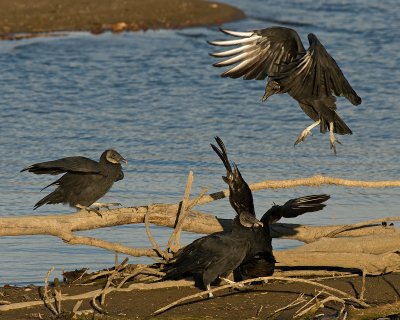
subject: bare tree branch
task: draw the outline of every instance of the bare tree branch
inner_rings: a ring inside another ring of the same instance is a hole
[[[180,236],[182,229],[183,223],[188,214],[187,209],[188,204],[193,181],[193,173],[191,170],[188,175],[186,188],[179,212],[177,216],[177,222],[168,242],[168,248],[171,252],[175,252],[179,250],[181,246],[180,243]]]
[[[322,185],[339,185],[348,187],[367,188],[377,188],[396,187],[400,187],[400,180],[369,181],[355,180],[344,179],[333,177],[320,175],[316,175],[308,178],[304,178],[284,180],[268,180],[248,185],[253,192],[264,189],[296,188],[301,186],[318,187]],[[199,201],[199,205],[207,203],[224,198],[229,196],[229,189],[225,189],[225,190],[205,196]]]

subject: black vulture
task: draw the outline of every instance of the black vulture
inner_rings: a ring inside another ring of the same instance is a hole
[[[361,99],[353,89],[343,74],[336,62],[329,54],[315,35],[311,33],[308,35],[309,49],[305,49],[296,30],[284,27],[271,27],[264,29],[256,30],[249,32],[240,32],[225,30],[220,31],[232,36],[239,37],[239,39],[223,41],[213,41],[208,43],[217,46],[224,46],[241,45],[231,50],[209,54],[213,57],[226,59],[213,65],[217,67],[233,66],[220,76],[225,77],[249,79],[263,80],[268,77],[263,101],[273,94],[287,93],[297,101],[304,113],[315,122],[303,130],[296,141],[295,145],[305,140],[313,128],[319,125],[322,133],[329,131],[331,149],[336,153],[335,142],[339,142],[334,134],[352,134],[351,130],[340,117],[336,111],[336,96],[344,96],[354,105],[360,105]]]
[[[304,197],[290,200],[282,206],[274,206],[264,215],[262,221],[257,220],[255,214],[252,193],[248,185],[242,177],[239,170],[235,164],[229,162],[225,146],[220,138],[216,137],[219,148],[214,145],[211,146],[221,159],[227,171],[227,176],[222,178],[229,186],[230,192],[229,197],[230,203],[237,214],[233,222],[232,229],[216,233],[200,238],[178,251],[174,257],[164,268],[166,274],[165,279],[175,279],[190,275],[194,277],[197,286],[203,289],[210,289],[210,284],[223,278],[233,271],[243,277],[256,273],[268,275],[273,273],[275,265],[272,249],[269,224],[283,217],[294,217],[307,212],[320,210],[326,205],[321,203],[325,201],[330,197],[325,195]]]
[[[269,250],[270,246],[272,248],[271,242],[272,238],[270,232],[270,225],[283,217],[286,218],[293,218],[308,212],[313,212],[321,210],[327,205],[323,203],[328,200],[331,196],[324,194],[318,195],[310,195],[289,200],[283,205],[275,205],[266,212],[261,219],[264,226],[261,230],[257,230],[257,233],[254,238],[254,242],[268,244],[264,247],[268,250],[260,250],[260,246],[252,246],[252,250],[249,251],[247,257],[239,267],[235,271],[235,277],[240,280],[244,279],[269,276],[273,274],[275,267],[275,260],[271,250]]]
[[[239,266],[247,256],[249,251],[254,244],[253,236],[256,230],[261,229],[263,225],[255,216],[253,200],[251,191],[247,184],[242,177],[239,170],[233,162],[233,169],[228,159],[226,149],[221,139],[216,136],[216,140],[221,150],[211,144],[212,147],[222,161],[227,171],[226,177],[222,177],[224,181],[228,184],[230,189],[229,200],[231,205],[237,214],[233,222],[232,230],[215,233],[198,239],[180,250],[176,254],[172,261],[165,266],[166,275],[164,279],[169,279],[180,278],[186,275],[193,275],[197,286],[203,289],[210,289],[210,284],[215,281],[227,275]],[[265,244],[259,244],[263,247]],[[212,293],[208,296],[212,297]]]
[[[56,204],[60,203],[67,204],[78,209],[94,210],[87,208],[93,204],[100,207],[110,205],[95,202],[106,194],[112,186],[115,181],[122,180],[124,176],[120,162],[128,163],[117,151],[109,149],[103,152],[98,162],[82,156],[67,157],[52,161],[36,163],[20,171],[28,171],[37,174],[45,174],[56,175],[65,173],[62,177],[41,190],[53,185],[58,186],[55,190],[39,201],[34,205],[34,210],[45,204]]]
[[[253,200],[252,193],[247,183],[242,177],[240,172],[237,166],[234,162],[230,163],[224,143],[219,137],[214,137],[220,149],[211,143],[211,146],[220,158],[226,169],[226,176],[222,176],[223,181],[227,183],[229,187],[229,200],[232,207],[237,213],[240,223],[245,227],[264,226],[256,217]]]

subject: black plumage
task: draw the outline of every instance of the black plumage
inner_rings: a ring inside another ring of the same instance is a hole
[[[103,152],[98,162],[85,157],[78,156],[62,158],[57,160],[38,163],[32,165],[22,170],[31,172],[35,174],[45,174],[56,175],[65,173],[62,177],[41,190],[56,184],[57,188],[54,191],[36,203],[34,209],[46,204],[55,204],[59,203],[68,204],[72,207],[81,208],[87,208],[100,198],[104,196],[112,186],[114,182],[123,179],[124,176],[120,162],[127,162],[117,151],[109,149]]]
[[[228,158],[226,149],[221,139],[216,136],[216,140],[221,150],[212,144],[212,147],[222,161],[227,171],[226,177],[222,177],[225,182],[229,185],[230,192],[229,197],[230,203],[237,214],[233,222],[232,230],[212,234],[198,239],[177,252],[173,260],[165,266],[166,275],[165,279],[180,278],[187,275],[193,275],[196,281],[196,285],[203,289],[209,289],[211,283],[226,275],[235,269],[248,257],[249,253],[256,247],[265,247],[266,243],[256,243],[254,237],[262,227],[262,224],[255,216],[253,200],[251,191],[247,184],[242,177],[237,166],[233,163],[233,170]]]
[[[248,228],[241,226],[237,216],[234,220],[232,230],[215,233],[198,239],[183,248],[177,252],[172,261],[165,265],[164,270],[166,273],[165,279],[178,279],[190,275],[194,277],[197,287],[204,290],[210,289],[210,284],[226,276],[240,265],[246,257],[247,253],[252,245],[247,233],[252,232],[252,228]]]
[[[213,65],[217,67],[234,66],[222,73],[222,77],[250,79],[263,80],[268,78],[263,101],[273,94],[287,93],[297,100],[304,113],[310,117],[314,122],[301,133],[296,141],[295,145],[304,140],[311,133],[311,129],[319,124],[321,133],[330,132],[330,146],[336,154],[335,142],[339,142],[334,134],[352,134],[351,130],[340,117],[336,111],[336,96],[344,96],[354,105],[360,105],[361,99],[353,89],[343,74],[336,62],[329,54],[315,35],[311,33],[308,36],[310,46],[306,51],[296,31],[285,27],[272,27],[264,29],[247,32],[241,32],[222,30],[226,34],[241,38],[237,40],[219,41],[213,41],[208,43],[218,46],[225,46],[240,45],[239,47],[229,50],[210,54],[215,57],[227,59]]]
[[[219,137],[214,137],[220,149],[211,143],[211,146],[220,158],[226,169],[226,175],[221,178],[228,184],[230,192],[229,197],[230,204],[237,214],[240,222],[243,226],[247,227],[262,226],[262,224],[256,217],[253,200],[252,193],[248,185],[242,176],[237,166],[234,162],[230,163],[224,143]]]
[[[260,222],[256,219],[254,208],[252,193],[249,187],[241,175],[236,165],[229,162],[225,146],[220,138],[215,138],[220,149],[213,145],[211,146],[221,159],[227,171],[227,176],[222,178],[229,186],[230,190],[229,199],[231,205],[237,214],[233,221],[232,230],[215,233],[198,239],[188,245],[177,252],[174,257],[164,268],[166,274],[165,279],[176,279],[190,275],[194,277],[197,286],[203,289],[210,289],[210,284],[227,275],[232,271],[240,278],[246,278],[254,276],[267,276],[273,273],[275,266],[275,261],[272,250],[270,228],[270,224],[284,217],[288,218],[295,217],[304,213],[321,210],[325,207],[324,201],[330,198],[326,195],[315,195],[289,200],[282,206],[276,205],[266,212]]]
[[[326,206],[325,202],[331,197],[325,194],[319,195],[311,195],[289,200],[283,205],[275,205],[266,212],[261,219],[264,226],[262,229],[258,230],[254,238],[254,242],[261,243],[268,243],[260,251],[260,246],[253,247],[254,249],[249,251],[248,256],[249,258],[244,260],[242,264],[235,270],[235,276],[239,279],[243,279],[269,276],[273,274],[275,267],[275,259],[273,255],[271,242],[272,238],[270,232],[270,225],[275,222],[279,221],[282,217],[287,218],[293,218],[308,212],[313,212],[321,210]]]

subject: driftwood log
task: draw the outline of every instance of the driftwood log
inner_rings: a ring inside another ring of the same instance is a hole
[[[0,217],[0,236],[43,235],[50,235],[58,237],[67,243],[94,246],[134,256],[161,257],[165,259],[169,254],[160,254],[160,249],[155,247],[143,248],[133,248],[87,236],[78,236],[74,232],[128,224],[148,223],[171,228],[176,228],[173,234],[175,238],[170,241],[176,246],[179,242],[180,230],[205,234],[231,229],[232,220],[220,218],[194,210],[194,207],[229,196],[229,189],[207,195],[202,194],[194,200],[189,200],[190,190],[193,177],[189,174],[188,184],[186,188],[183,203],[173,204],[154,204],[147,206],[121,208],[103,211],[101,216],[85,211],[70,214],[41,216]],[[273,237],[299,240],[307,244],[294,249],[275,252],[279,267],[333,267],[351,269],[356,269],[368,274],[377,274],[400,270],[400,231],[392,226],[386,227],[382,226],[382,222],[389,221],[399,221],[400,217],[389,217],[352,225],[324,226],[305,226],[297,224],[276,223],[271,226]],[[255,191],[267,188],[285,188],[301,186],[318,186],[324,184],[331,184],[342,185],[349,187],[370,187],[374,188],[389,187],[400,187],[400,181],[358,181],[319,176],[304,179],[273,181],[264,181],[250,185],[251,190]]]

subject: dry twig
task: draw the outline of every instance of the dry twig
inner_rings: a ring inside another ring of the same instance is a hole
[[[331,301],[333,301],[341,303],[344,305],[347,303],[342,299],[338,297],[331,295],[328,296],[328,297],[320,301],[316,300],[318,301],[313,305],[309,307],[301,312],[295,314],[294,319],[297,318],[310,314],[325,306],[325,304]]]
[[[157,243],[154,239],[150,229],[149,222],[149,212],[148,210],[145,214],[145,226],[147,235],[149,240],[152,245],[154,250],[156,251],[158,255],[164,259],[164,261],[168,261],[170,259],[170,255],[166,252],[165,252],[159,247]]]
[[[184,280],[172,281],[167,281],[151,283],[131,283],[128,287],[124,288],[108,288],[107,293],[110,293],[111,291],[124,292],[129,292],[135,290],[144,290],[161,289],[175,287],[194,287],[194,281]],[[43,304],[43,300],[36,300],[32,301],[13,303],[9,305],[0,305],[0,311],[7,311],[20,309],[38,306]],[[91,299],[98,296],[102,293],[102,289],[97,289],[95,290],[70,296],[63,296],[63,301],[68,301],[86,299]],[[49,302],[54,302],[54,298],[50,298]]]
[[[272,317],[278,313],[279,313],[286,310],[293,308],[298,305],[305,302],[306,300],[304,297],[304,293],[301,293],[296,299],[289,304],[285,306],[274,311],[272,314],[268,315],[267,319]]]
[[[58,315],[59,314],[54,305],[53,304],[53,303],[49,296],[48,281],[48,279],[50,275],[54,270],[54,266],[48,270],[48,271],[44,279],[44,283],[43,296],[43,301],[45,305],[54,315]]]
[[[346,299],[360,306],[366,308],[370,306],[362,301],[342,291],[335,288],[312,281],[304,279],[290,278],[270,276],[271,277],[261,277],[250,279],[245,280],[231,284],[229,284],[195,294],[187,296],[175,301],[168,305],[155,311],[152,315],[157,315],[164,312],[181,303],[196,298],[201,297],[208,294],[234,287],[241,286],[239,285],[260,281],[275,280],[293,282],[297,282],[309,284],[326,290],[334,293],[342,295]]]
[[[179,213],[177,217],[177,221],[173,232],[168,242],[168,251],[175,252],[179,250],[181,246],[180,245],[180,236],[183,224],[183,222],[186,217],[188,212],[187,207],[189,200],[192,185],[193,181],[193,172],[189,170],[186,187],[183,199],[181,203],[181,207]]]
[[[295,314],[297,315],[297,314],[301,312],[305,309],[315,301],[317,301],[319,296],[324,292],[322,290],[318,292],[312,299],[307,302],[301,307],[297,310]]]

